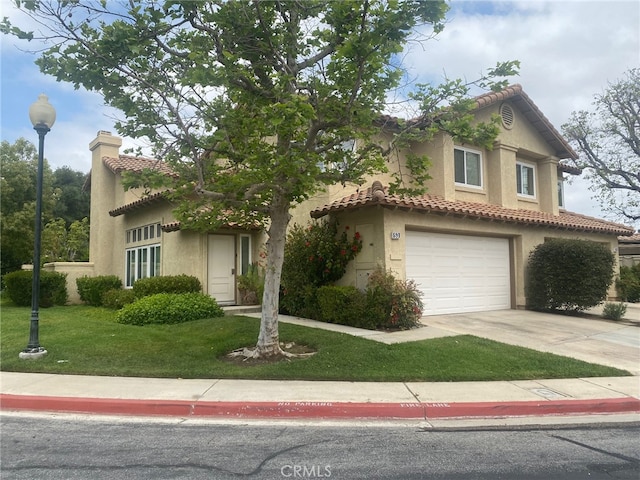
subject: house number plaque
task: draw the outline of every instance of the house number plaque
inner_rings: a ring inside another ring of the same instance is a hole
[[[394,240],[399,240],[401,235],[401,233],[399,232],[391,232],[391,239]]]

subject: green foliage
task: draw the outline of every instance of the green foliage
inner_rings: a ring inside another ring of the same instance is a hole
[[[103,305],[103,295],[109,290],[122,288],[122,282],[120,278],[114,275],[104,275],[92,277],[84,276],[76,279],[76,285],[81,300],[86,303],[93,306],[99,306]]]
[[[445,0],[388,2],[384,0],[359,1],[217,2],[153,2],[133,0],[123,5],[116,3],[60,2],[59,8],[49,9],[45,1],[20,3],[42,29],[41,36],[54,40],[35,60],[43,73],[101,94],[106,104],[124,113],[114,127],[122,136],[147,139],[171,166],[177,175],[163,177],[177,207],[175,214],[185,228],[209,231],[224,223],[269,225],[266,277],[272,298],[277,296],[287,225],[291,208],[322,190],[326,185],[351,182],[361,184],[377,172],[386,171],[388,158],[395,158],[402,143],[418,137],[426,142],[444,118],[458,138],[477,138],[467,112],[471,103],[466,97],[460,107],[421,94],[421,120],[395,132],[392,143],[378,144],[383,125],[379,121],[390,91],[402,85],[403,69],[396,61],[418,27],[423,39],[442,31],[448,6]],[[272,338],[260,337],[261,346],[277,343],[277,318],[270,314],[263,317]],[[0,32],[26,39],[32,34],[15,27],[8,18],[0,23]],[[492,87],[493,77],[515,72],[514,64],[493,68],[481,83]],[[418,179],[425,178],[428,160],[424,155],[410,160]],[[492,127],[479,126],[479,135],[486,138]],[[355,140],[357,148],[343,148]],[[152,183],[142,177],[139,184],[148,185]],[[312,283],[298,289],[314,289]]]
[[[63,305],[67,302],[68,294],[66,287],[66,275],[58,272],[40,271],[39,307],[50,307],[54,305]],[[33,274],[32,270],[21,270],[6,274],[3,279],[7,295],[16,306],[31,306]]]
[[[627,309],[626,304],[622,303],[612,303],[606,302],[603,308],[602,316],[606,319],[618,321],[622,319],[626,313]]]
[[[385,329],[409,329],[415,327],[419,324],[422,313],[423,305],[421,299],[421,293],[413,281],[396,279],[392,272],[377,268],[369,277],[367,292],[367,315],[375,324],[376,328]]]
[[[0,194],[0,249],[2,273],[20,269],[22,264],[31,263],[33,253],[37,163],[38,159],[36,146],[21,137],[13,145],[3,141],[0,147],[0,172],[2,170]],[[83,261],[88,259],[88,251],[89,223],[87,217],[89,213],[89,197],[81,191],[85,174],[63,167],[52,173],[45,158],[43,166],[43,182],[42,215],[43,223],[41,261]]]
[[[420,298],[421,294],[413,281],[405,281],[398,279],[389,271],[378,268],[369,276],[369,282],[365,293],[352,286],[323,286],[314,291],[314,302],[316,309],[310,312],[309,318],[361,328],[374,329],[408,329],[416,327],[420,321],[423,305]]]
[[[318,319],[326,322],[347,325],[362,328],[375,329],[376,325],[375,320],[367,315],[367,298],[365,294],[353,286],[323,286],[317,289],[317,300],[319,317]]]
[[[287,237],[281,282],[283,289],[281,301],[282,307],[288,313],[307,317],[315,311],[316,305],[314,300],[315,290],[319,287],[331,284],[344,276],[348,264],[362,250],[362,239],[359,232],[355,232],[350,236],[348,225],[338,234],[338,224],[334,221],[319,221],[311,223],[306,227],[294,224]]]
[[[244,274],[239,276],[237,284],[242,297],[242,304],[257,304],[261,302],[264,290],[264,274],[260,266],[256,263],[253,263],[248,266],[248,271]]]
[[[133,303],[136,299],[135,295],[132,289],[124,289],[114,289],[108,290],[103,294],[102,299],[102,305],[107,308],[115,309],[117,310],[122,308],[126,305]]]
[[[220,317],[225,314],[212,297],[201,293],[159,293],[140,298],[133,303],[124,306],[116,315],[116,320],[120,323],[134,325],[161,324],[173,324],[214,317]]]
[[[551,239],[539,245],[531,252],[528,265],[526,291],[528,308],[536,310],[553,310],[582,311],[597,305],[606,299],[608,289],[613,279],[614,255],[608,248],[596,242],[571,239]]]
[[[38,158],[36,146],[21,137],[13,144],[3,140],[0,146],[0,170],[2,174],[0,180],[0,255],[2,263],[2,273],[19,270],[23,264],[31,263],[33,258],[36,187],[36,181],[38,166]],[[45,158],[43,165],[43,182],[42,217],[44,225],[50,220],[55,199],[51,184],[52,173]]]
[[[87,216],[81,220],[73,221],[67,229],[64,219],[60,218],[51,221],[45,225],[42,234],[42,254],[43,262],[54,262],[59,261],[63,262],[82,261],[88,260],[89,256],[89,222]]]
[[[199,293],[203,290],[200,281],[195,277],[183,274],[174,276],[167,276],[149,277],[137,280],[132,287],[135,297],[139,298],[160,293]]]
[[[56,198],[56,202],[53,208],[53,216],[64,220],[67,227],[71,225],[75,222],[89,217],[90,211],[90,195],[84,189],[86,174],[80,171],[74,171],[69,166],[64,166],[56,169],[53,173],[52,186],[54,190]]]
[[[636,302],[640,302],[640,263],[630,266],[620,266],[620,275],[616,282],[617,290],[623,301],[634,303]]]

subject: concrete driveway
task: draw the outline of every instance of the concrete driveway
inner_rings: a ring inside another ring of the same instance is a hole
[[[635,375],[640,375],[640,308],[634,306],[627,311],[627,320],[617,322],[591,317],[586,318],[519,310],[507,310],[423,317],[422,323],[433,328],[458,334],[469,334],[502,342],[566,356],[586,361],[615,367],[629,371]]]

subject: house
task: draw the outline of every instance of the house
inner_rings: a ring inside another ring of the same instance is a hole
[[[640,264],[640,232],[630,236],[623,236],[619,238],[619,248],[618,253],[620,265],[631,267],[637,264]]]
[[[426,315],[525,307],[525,269],[530,251],[549,238],[577,238],[597,241],[616,251],[619,237],[633,234],[630,227],[565,211],[562,184],[566,174],[581,173],[561,162],[577,155],[518,84],[497,93],[493,92],[477,97],[476,118],[484,121],[498,114],[503,126],[492,150],[459,144],[443,132],[427,144],[412,145],[413,153],[428,154],[432,162],[426,195],[402,196],[389,194],[390,173],[372,177],[363,187],[334,185],[293,209],[293,223],[306,224],[310,219],[330,216],[361,234],[364,247],[340,282],[365,288],[368,276],[377,266],[392,270],[398,277],[415,280],[423,294]],[[238,303],[236,280],[257,258],[266,238],[263,231],[230,224],[214,232],[202,233],[182,229],[171,213],[173,206],[161,192],[145,196],[141,190],[123,191],[121,173],[155,167],[170,176],[171,171],[159,161],[119,154],[121,139],[102,130],[89,146],[92,153],[90,261],[85,272],[95,275],[115,274],[121,277],[126,287],[147,276],[185,274],[200,278],[204,291],[224,305]],[[394,119],[387,119],[389,123],[385,135],[391,135]]]

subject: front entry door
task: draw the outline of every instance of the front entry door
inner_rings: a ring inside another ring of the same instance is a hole
[[[220,304],[235,304],[235,237],[228,235],[208,235],[208,294],[214,298]]]

